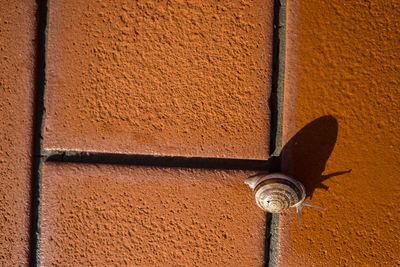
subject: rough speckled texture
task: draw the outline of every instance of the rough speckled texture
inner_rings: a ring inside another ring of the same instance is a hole
[[[35,23],[35,15],[36,5],[34,1],[0,1],[0,123],[0,266],[16,266],[26,264],[28,260],[29,223],[30,203],[31,168],[32,132],[32,122],[34,81],[33,77],[34,73]]]
[[[280,266],[313,266],[396,266],[400,264],[400,148],[400,86],[399,82],[400,64],[400,1],[337,1],[317,0],[311,1],[289,0],[287,43],[287,70],[285,94],[285,137],[288,144],[285,150],[284,169],[306,183],[310,192],[315,189],[311,202],[328,209],[324,212],[309,208],[303,208],[303,230],[299,230],[296,216],[294,212],[281,216],[279,258]],[[330,173],[352,169],[351,173],[327,177]],[[317,188],[321,181],[329,189]],[[314,121],[322,115],[333,115]]]
[[[155,154],[267,159],[268,155],[270,115],[268,101],[271,86],[272,34],[273,0],[216,2],[209,1],[94,1],[58,0],[50,2],[50,19],[48,69],[47,114],[45,134],[45,147],[49,149],[70,149]]]
[[[241,171],[223,171],[137,167],[129,167],[105,165],[63,164],[47,163],[44,168],[43,180],[42,253],[41,259],[44,267],[52,264],[79,266],[91,264],[95,266],[109,265],[140,266],[261,266],[264,259],[265,215],[254,203],[251,191],[243,182],[252,173]]]

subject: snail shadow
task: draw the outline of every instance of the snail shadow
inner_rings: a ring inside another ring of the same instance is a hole
[[[308,124],[293,136],[285,145],[282,150],[280,155],[282,172],[300,181],[305,186],[307,194],[311,199],[316,188],[321,188],[325,190],[330,189],[322,183],[329,178],[351,172],[351,169],[344,171],[340,171],[324,175],[322,173],[324,172],[326,164],[333,150],[337,140],[338,130],[338,121],[331,115],[318,118]]]

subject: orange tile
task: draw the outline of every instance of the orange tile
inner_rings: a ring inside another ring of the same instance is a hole
[[[311,203],[327,208],[325,212],[309,208],[303,208],[303,230],[298,229],[297,218],[292,210],[280,217],[279,248],[279,266],[335,266],[395,266],[400,264],[400,178],[400,148],[400,88],[399,84],[400,48],[400,6],[398,1],[312,1],[290,0],[288,4],[287,49],[285,91],[285,146],[283,154],[284,171],[303,181],[312,199],[308,199]],[[335,173],[352,169],[351,173]]]
[[[0,207],[0,266],[19,266],[26,265],[28,261],[30,210],[32,131],[35,53],[36,16],[36,1],[31,1],[0,1],[0,100]]]
[[[45,132],[45,148],[52,149],[85,150],[150,154],[267,159],[269,151],[269,98],[271,83],[273,0],[259,0],[254,2],[232,1],[222,3],[211,1],[172,2],[168,1],[93,1],[61,0],[51,1],[48,58],[47,118]]]
[[[98,266],[114,264],[129,266],[261,266],[264,259],[265,215],[255,204],[250,189],[242,182],[253,173],[242,171],[226,171],[168,168],[136,167],[109,165],[99,165],[46,163],[43,172],[43,186],[41,262],[46,266],[55,264],[80,266],[90,264]]]

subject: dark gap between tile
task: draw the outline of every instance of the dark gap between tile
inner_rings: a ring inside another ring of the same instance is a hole
[[[272,87],[270,101],[271,118],[270,147],[271,156],[276,159],[274,163],[269,170],[271,172],[280,172],[281,168],[281,159],[280,157],[282,146],[283,116],[284,106],[284,90],[285,68],[285,56],[286,34],[286,0],[274,0],[274,22],[273,55]],[[265,254],[264,265],[270,267],[277,267],[278,247],[279,214],[272,214],[268,213],[266,220],[266,231]]]
[[[222,158],[196,157],[170,156],[145,155],[141,154],[110,153],[100,152],[71,151],[52,150],[46,150],[44,153],[46,161],[55,162],[93,163],[108,164],[131,165],[166,167],[200,168],[207,169],[234,169],[268,171],[272,166],[277,164],[278,157],[272,157],[267,160],[238,159]]]
[[[47,44],[48,22],[48,0],[37,0],[37,4],[38,8],[36,13],[37,23],[36,56],[35,61],[36,65],[35,72],[35,101],[33,123],[33,141],[32,148],[33,152],[32,165],[32,180],[31,189],[32,187],[31,212],[30,244],[29,259],[30,266],[40,266],[40,248],[41,226],[41,196],[42,168],[44,160],[43,155],[43,133],[45,113],[45,109],[44,104],[45,100],[46,78],[46,64]]]

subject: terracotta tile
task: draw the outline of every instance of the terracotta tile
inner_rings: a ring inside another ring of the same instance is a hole
[[[41,260],[44,266],[56,264],[79,266],[91,264],[96,266],[113,264],[131,266],[261,266],[264,258],[265,224],[265,214],[255,205],[250,189],[242,182],[252,173],[241,171],[228,171],[100,165],[46,163],[43,172],[43,200]]]
[[[312,198],[310,202],[326,208],[325,212],[309,208],[303,208],[303,229],[299,230],[296,215],[292,212],[281,216],[279,258],[280,266],[331,266],[395,266],[400,264],[400,194],[400,162],[400,123],[400,90],[398,77],[400,62],[398,54],[400,47],[400,4],[395,1],[305,1],[289,0],[287,47],[287,73],[285,93],[285,127],[284,170],[303,182]],[[329,175],[352,169],[351,173]]]
[[[0,195],[0,266],[20,266],[26,264],[28,260],[29,238],[29,229],[31,169],[32,131],[33,106],[35,43],[36,20],[35,16],[36,8],[35,1],[17,1],[13,2],[5,1],[0,1],[0,55],[1,61],[0,70]]]
[[[95,1],[60,0],[51,2],[48,59],[47,114],[45,148],[52,149],[85,150],[152,154],[267,159],[269,151],[269,99],[271,80],[273,0],[261,0],[250,3],[239,1],[220,3],[205,1],[172,2],[168,1]]]

